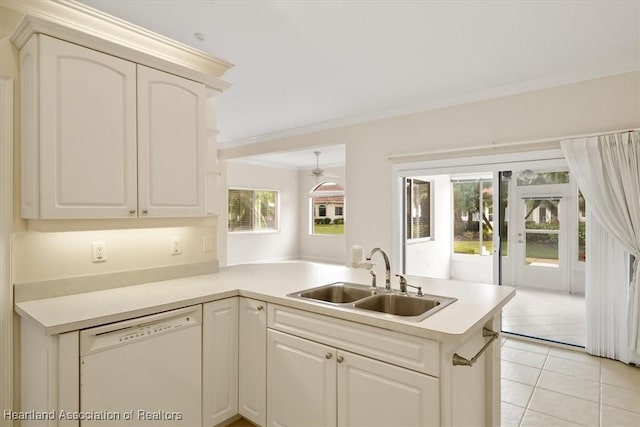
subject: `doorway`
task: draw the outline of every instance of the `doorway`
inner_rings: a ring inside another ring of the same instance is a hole
[[[514,272],[514,286],[519,287],[525,287],[537,289],[546,289],[561,292],[569,292],[568,267],[568,227],[567,184],[559,184],[536,187],[518,187],[516,194],[516,219],[515,223],[516,231],[514,252],[515,260],[513,264]]]
[[[468,159],[452,161],[425,162],[426,166],[411,164],[397,171],[396,199],[399,207],[396,217],[399,261],[406,274],[517,287],[516,298],[507,305],[503,314],[503,331],[517,335],[580,346],[585,344],[584,267],[584,227],[580,227],[584,211],[579,199],[576,185],[570,177],[560,153],[538,153]]]

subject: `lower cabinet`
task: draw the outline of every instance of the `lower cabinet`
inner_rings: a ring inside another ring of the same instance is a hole
[[[267,333],[267,426],[369,426],[439,426],[439,383],[437,378],[298,337],[270,329]]]
[[[203,304],[202,355],[202,421],[203,427],[212,427],[238,414],[238,298],[234,297]]]
[[[238,373],[239,379],[238,408],[239,414],[259,426],[266,426],[266,379],[267,369],[266,365],[267,357],[267,312],[266,308],[267,304],[261,301],[240,297],[239,302],[239,369]]]

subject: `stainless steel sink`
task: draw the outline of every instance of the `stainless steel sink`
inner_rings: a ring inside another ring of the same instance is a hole
[[[455,301],[453,298],[438,297],[429,295],[419,296],[397,293],[390,294],[380,294],[363,299],[353,304],[354,308],[409,318],[418,321],[423,319],[436,312]]]
[[[420,321],[440,310],[457,300],[452,298],[430,295],[419,296],[412,294],[376,289],[363,285],[345,282],[337,282],[330,284],[292,293],[287,296],[312,301],[354,311],[365,311],[371,314],[375,313],[385,317],[396,317],[403,320]]]
[[[335,304],[341,304],[350,303],[374,295],[372,288],[363,285],[341,282],[338,282],[289,295],[292,296],[320,301]]]

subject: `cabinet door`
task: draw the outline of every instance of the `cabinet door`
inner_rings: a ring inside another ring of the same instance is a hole
[[[24,107],[25,120],[35,124],[40,123],[40,151],[25,150],[40,159],[40,218],[94,218],[127,217],[135,214],[137,201],[136,194],[136,69],[133,63],[50,37],[40,35],[38,48],[40,53],[40,103]],[[28,163],[37,168],[37,159],[26,159]],[[37,169],[29,172],[37,174]]]
[[[203,305],[203,330],[202,334],[203,344],[203,365],[202,369],[203,377],[203,427],[215,426],[237,414],[238,378],[238,299],[234,297],[208,303]]]
[[[324,427],[336,425],[336,370],[335,349],[311,341],[268,329],[267,388],[267,425],[288,427],[311,426],[320,426]]]
[[[141,216],[205,216],[206,154],[206,102],[205,85],[153,69],[138,65],[138,204]]]
[[[427,375],[339,350],[337,356],[338,366],[338,426],[359,426],[376,427],[401,426],[406,427],[439,426],[439,386],[438,379]]]
[[[266,374],[267,346],[266,342],[267,328],[266,306],[265,302],[240,297],[239,305],[239,413],[245,418],[260,426],[266,426]]]

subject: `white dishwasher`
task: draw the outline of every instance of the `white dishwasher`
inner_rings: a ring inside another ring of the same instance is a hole
[[[78,414],[81,426],[144,426],[148,427],[163,426],[201,427],[201,382],[201,349],[202,309],[199,305],[84,330],[80,334],[80,410]]]

